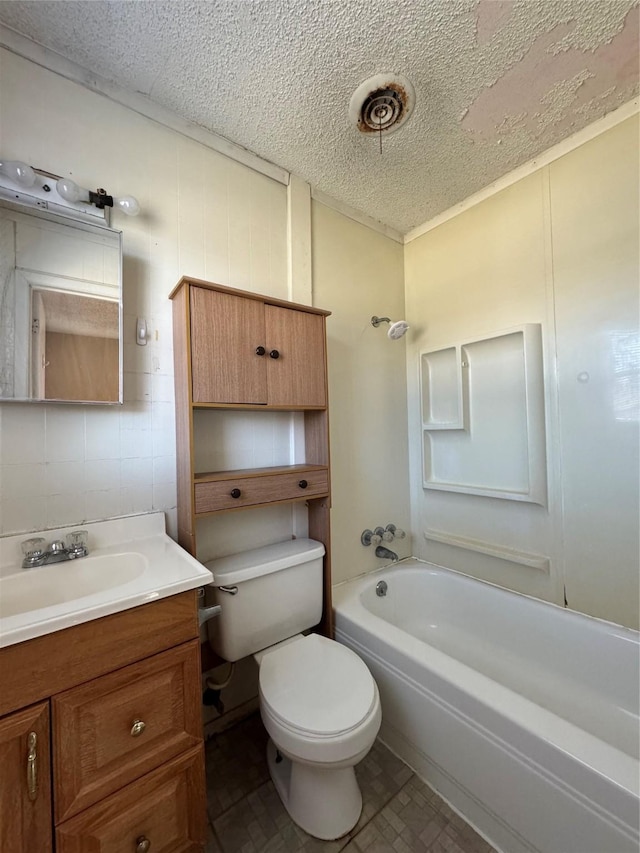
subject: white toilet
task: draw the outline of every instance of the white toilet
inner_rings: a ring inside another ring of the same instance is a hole
[[[212,561],[206,565],[213,572],[216,603],[222,606],[221,616],[209,622],[209,638],[216,652],[230,662],[254,653],[259,665],[260,714],[270,737],[267,753],[270,774],[286,809],[297,824],[312,836],[328,841],[344,835],[357,823],[363,803],[353,768],[369,752],[381,724],[381,712],[377,685],[363,661],[352,650],[320,635],[299,633],[319,623],[322,612],[322,561],[324,545],[309,539],[296,539]]]

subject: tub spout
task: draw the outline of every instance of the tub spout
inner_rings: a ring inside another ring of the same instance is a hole
[[[376,548],[375,553],[376,557],[383,559],[389,559],[394,562],[398,562],[398,555],[394,552],[379,544]]]

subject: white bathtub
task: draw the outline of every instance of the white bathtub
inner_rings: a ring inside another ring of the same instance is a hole
[[[333,588],[337,640],[353,649],[367,662],[379,686],[383,713],[381,738],[498,848],[508,853],[639,853],[639,720],[640,634],[496,587],[428,563],[410,560]],[[375,589],[379,580],[387,581],[387,595],[378,598]]]

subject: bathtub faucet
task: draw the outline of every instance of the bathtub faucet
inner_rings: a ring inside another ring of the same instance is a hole
[[[376,557],[383,559],[389,559],[394,562],[398,562],[398,555],[394,552],[379,544],[376,548],[375,553]]]

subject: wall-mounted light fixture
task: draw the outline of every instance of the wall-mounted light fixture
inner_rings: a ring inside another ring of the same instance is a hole
[[[0,159],[0,197],[24,204],[50,210],[75,217],[93,220],[98,219],[108,222],[107,209],[114,208],[133,217],[140,212],[140,206],[137,200],[132,196],[113,197],[100,187],[95,192],[81,187],[75,181],[33,167],[21,161]]]
[[[132,196],[115,197],[108,195],[104,189],[100,188],[94,192],[83,188],[70,179],[62,178],[56,182],[57,193],[67,201],[76,203],[81,202],[93,204],[100,209],[107,207],[115,207],[130,216],[136,216],[140,210],[139,202]]]

